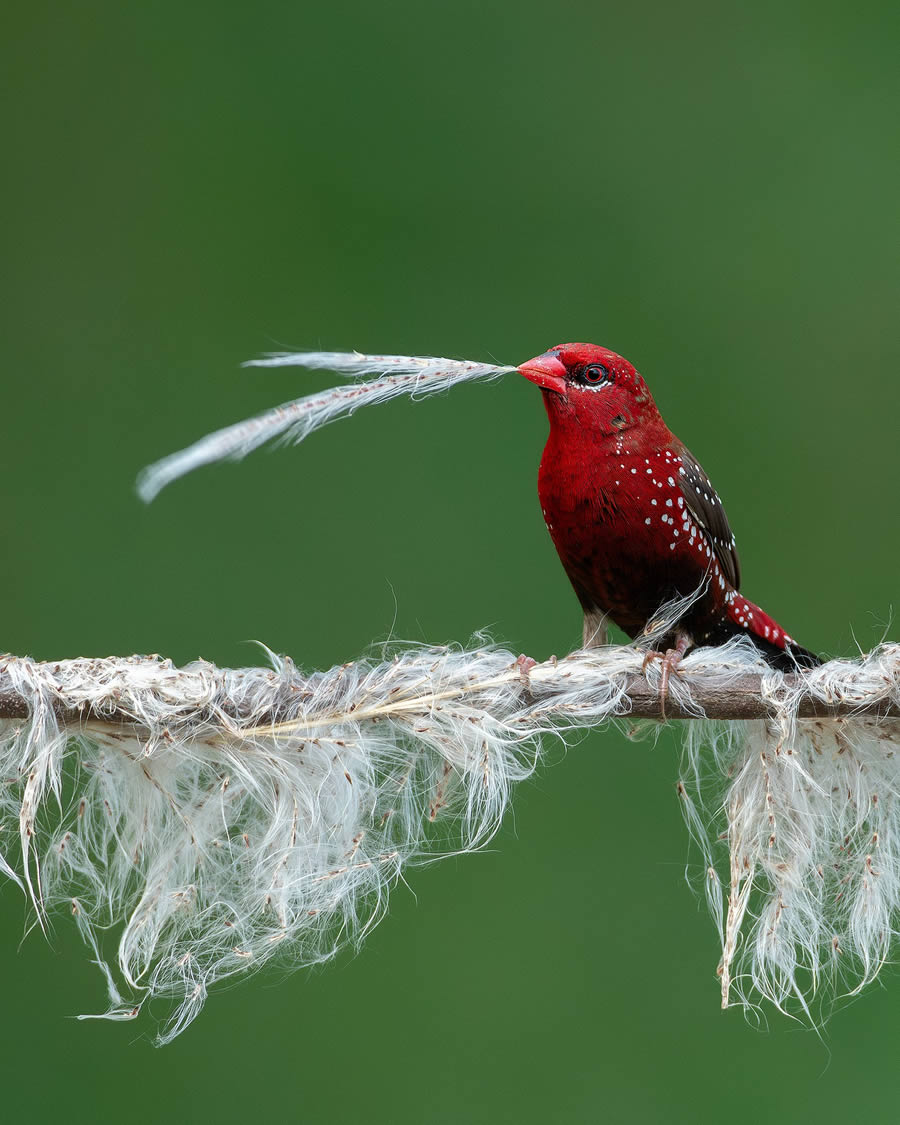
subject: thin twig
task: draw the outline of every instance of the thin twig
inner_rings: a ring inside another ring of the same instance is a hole
[[[695,708],[687,707],[671,698],[666,701],[665,714],[670,719],[697,719],[697,707],[709,719],[736,720],[765,718],[773,713],[772,703],[762,695],[762,676],[750,674],[731,680],[725,687],[714,678],[707,680],[702,671],[695,673],[681,672],[680,679],[689,689]],[[539,682],[543,687],[551,687],[557,677],[562,684],[567,667],[555,659],[533,666],[525,676],[517,667],[502,676],[481,682],[464,682],[435,694],[427,692],[368,709],[361,708],[353,713],[353,722],[379,719],[389,713],[427,713],[435,703],[466,696],[504,684],[527,691],[529,681]],[[820,718],[870,715],[900,718],[900,709],[895,704],[845,701],[829,704],[807,695],[800,700],[797,712],[798,718]],[[631,705],[627,712],[631,718],[662,720],[658,686],[641,675],[625,672],[620,679]],[[250,737],[261,735],[277,736],[280,731],[296,734],[334,723],[338,716],[324,715],[282,723],[277,715],[255,716],[253,726],[242,730],[240,709],[235,707],[236,733]],[[115,708],[98,711],[88,706],[73,708],[57,703],[54,708],[57,719],[63,726],[81,728],[87,723],[134,727],[137,723],[133,714]],[[27,701],[13,688],[7,668],[0,664],[0,719],[12,720],[29,718]],[[784,687],[792,692],[800,682],[796,674],[784,677]],[[49,670],[59,665],[48,661],[44,666]]]
[[[474,646],[411,646],[309,674],[271,653],[271,668],[223,669],[202,661],[180,668],[156,656],[42,662],[0,655],[0,870],[30,897],[39,922],[63,908],[74,920],[108,979],[109,1019],[131,1019],[152,996],[176,997],[179,1006],[159,1037],[167,1042],[198,1014],[212,984],[266,963],[279,950],[295,966],[319,963],[366,934],[384,913],[391,887],[412,865],[479,849],[495,834],[516,784],[533,774],[547,735],[565,737],[612,721],[661,720],[659,662],[642,669],[646,650],[630,645],[585,650],[539,664],[478,640]],[[770,668],[750,642],[745,639],[688,654],[669,684],[665,713],[671,718],[767,719],[756,723],[684,723],[678,794],[702,854],[713,913],[721,932],[723,1001],[751,1003],[753,989],[782,1006],[803,993],[799,969],[818,981],[841,952],[840,968],[857,989],[878,973],[900,917],[900,644],[884,644],[868,655],[789,675]],[[110,920],[120,926],[114,969],[102,949]],[[726,910],[722,889],[729,885],[719,841],[727,841],[731,877]],[[706,803],[700,785],[708,776],[714,792]]]

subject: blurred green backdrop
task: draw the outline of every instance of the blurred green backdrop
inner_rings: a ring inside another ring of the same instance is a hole
[[[460,388],[444,399],[379,407],[316,436],[306,446],[196,473],[145,509],[132,492],[137,469],[211,429],[330,381],[327,375],[239,370],[238,362],[270,348],[323,346],[520,361],[564,339],[593,339],[628,355],[646,376],[666,417],[713,475],[738,534],[747,589],[811,648],[843,654],[881,639],[895,597],[897,354],[896,3],[794,3],[398,2],[23,4],[6,17],[3,54],[5,266],[3,284],[3,648],[44,658],[153,651],[232,664],[259,661],[254,637],[314,668],[355,656],[375,638],[465,639],[480,626],[536,658],[568,650],[581,634],[576,605],[541,522],[534,479],[547,424],[537,391],[522,380]],[[67,1016],[103,1005],[103,984],[64,917],[48,943],[34,933],[18,948],[26,913],[14,886],[1,890],[3,1118],[76,1122],[304,1120],[439,1123],[897,1120],[898,974],[834,1014],[821,1039],[774,1014],[762,1031],[718,1007],[716,934],[682,877],[691,856],[675,798],[677,734],[634,746],[612,731],[586,738],[524,786],[491,853],[415,872],[362,952],[311,974],[267,974],[212,997],[201,1019],[167,1050],[151,1049],[148,1025],[79,1024]]]

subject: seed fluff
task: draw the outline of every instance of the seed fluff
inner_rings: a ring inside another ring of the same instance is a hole
[[[44,663],[13,657],[0,658],[0,699],[29,717],[0,721],[0,870],[23,890],[44,927],[61,915],[71,917],[104,975],[110,1002],[103,1018],[130,1020],[153,998],[167,998],[173,1010],[157,1041],[166,1043],[197,1017],[214,983],[258,969],[275,957],[291,969],[327,960],[348,943],[358,943],[386,911],[389,890],[413,864],[481,848],[497,830],[515,784],[533,773],[546,735],[562,736],[628,717],[645,654],[635,646],[607,646],[536,664],[480,642],[471,648],[418,646],[306,675],[271,653],[272,667],[228,670],[201,661],[181,669],[153,656]],[[858,661],[836,661],[791,677],[769,667],[744,637],[720,647],[694,650],[670,682],[670,703],[700,716],[695,691],[726,692],[749,674],[760,677],[771,720],[686,723],[684,767],[677,788],[689,826],[702,845],[705,889],[722,938],[722,1003],[756,1004],[760,995],[808,1014],[811,999],[825,983],[857,992],[888,958],[900,914],[900,720],[862,716],[837,719],[798,719],[803,702],[884,708],[900,704],[900,645],[884,645]],[[650,691],[658,691],[658,671],[649,666]]]

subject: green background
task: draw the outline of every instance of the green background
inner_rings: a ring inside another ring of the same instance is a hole
[[[273,348],[354,348],[520,362],[562,340],[593,339],[628,355],[645,375],[668,421],[713,475],[737,532],[747,590],[808,646],[831,654],[871,647],[888,627],[895,590],[897,383],[896,3],[422,3],[87,3],[21,5],[7,16],[2,46],[3,170],[2,647],[41,658],[150,651],[235,665],[259,660],[253,637],[313,668],[355,657],[374,639],[463,640],[480,628],[538,658],[570,649],[581,633],[576,605],[541,522],[534,479],[547,424],[536,389],[515,377],[419,404],[396,402],[330,428],[301,447],[199,472],[144,508],[132,492],[138,468],[209,430],[329,382],[329,376],[239,369],[239,361]],[[363,951],[312,973],[267,973],[212,996],[201,1018],[168,1049],[151,1048],[151,1024],[81,1024],[67,1017],[104,1004],[102,982],[64,916],[48,943],[35,933],[19,945],[27,914],[14,886],[0,891],[3,1116],[6,1121],[109,1121],[644,1122],[897,1120],[900,981],[894,969],[851,1006],[841,1003],[820,1037],[770,1012],[762,1029],[718,1008],[716,933],[683,877],[691,855],[674,793],[678,730],[636,745],[607,730],[559,752],[515,796],[514,809],[490,853],[413,872]]]

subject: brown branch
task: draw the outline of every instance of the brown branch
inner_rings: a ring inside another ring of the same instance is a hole
[[[710,719],[735,720],[764,718],[773,713],[771,707],[761,698],[761,677],[754,675],[747,675],[732,681],[727,688],[705,685],[700,677],[683,676],[690,685],[692,697]],[[900,709],[886,704],[862,706],[846,703],[830,705],[814,699],[807,695],[802,698],[796,710],[799,718],[830,718],[857,715],[900,718]],[[627,679],[627,692],[632,702],[632,716],[660,720],[660,704],[658,690],[640,676],[632,676]],[[666,718],[691,719],[697,716],[683,710],[670,696],[665,706]],[[785,686],[789,690],[796,685],[796,676],[785,676]]]
[[[727,686],[705,684],[702,674],[694,676],[681,672],[681,679],[690,686],[692,699],[709,719],[738,720],[764,718],[772,714],[772,707],[761,696],[761,677],[750,674],[731,680]],[[883,702],[874,706],[845,703],[830,705],[805,695],[800,701],[797,713],[799,718],[829,718],[856,715],[900,718],[900,708]],[[662,719],[658,689],[642,676],[631,674],[625,677],[626,693],[632,703],[627,717],[657,720]],[[120,726],[140,727],[131,714],[118,710],[97,712],[88,707],[75,708],[57,704],[54,709],[58,720],[63,727],[80,728],[89,722]],[[0,720],[28,720],[29,714],[27,702],[14,689],[5,668],[0,667]],[[665,704],[666,719],[696,719],[696,715],[682,708],[671,694]],[[254,715],[253,722],[257,728],[279,720],[279,715]],[[787,690],[794,686],[795,676],[787,676],[784,683]],[[235,713],[234,718],[239,726],[243,716]]]

